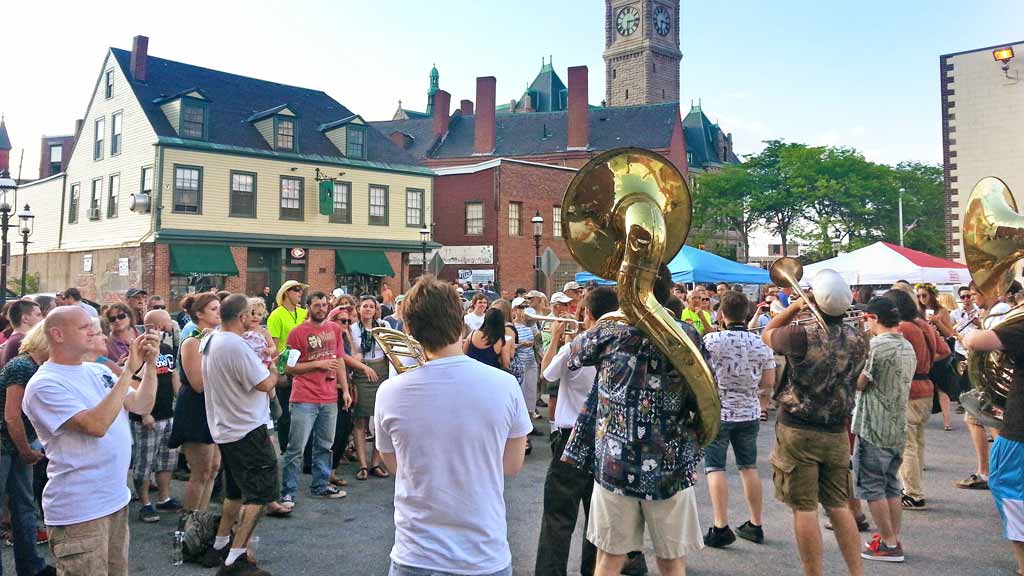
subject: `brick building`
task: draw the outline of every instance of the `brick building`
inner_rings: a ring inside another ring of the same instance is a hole
[[[39,179],[45,179],[65,171],[71,156],[75,140],[75,135],[49,136],[44,135],[41,140],[41,146],[39,168]]]

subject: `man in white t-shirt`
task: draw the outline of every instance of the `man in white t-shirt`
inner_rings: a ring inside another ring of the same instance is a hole
[[[394,505],[395,543],[391,553],[390,576],[406,576],[427,571],[434,576],[459,575],[512,576],[511,554],[507,539],[503,475],[518,474],[524,460],[527,435],[533,428],[515,377],[465,356],[460,339],[463,325],[460,301],[454,287],[425,275],[407,293],[404,310],[406,326],[426,350],[426,365],[386,380],[378,390],[375,410],[376,446],[396,480]]]
[[[487,297],[480,293],[476,293],[471,301],[470,306],[470,311],[464,315],[464,322],[469,331],[478,330],[482,327],[485,314],[489,305]]]
[[[37,432],[49,461],[47,469],[48,483],[44,489],[42,502],[51,551],[59,574],[99,576],[127,574],[129,542],[127,508],[131,495],[126,482],[131,457],[132,439],[127,411],[148,415],[154,403],[157,385],[155,360],[159,352],[159,338],[154,334],[139,335],[131,344],[125,369],[119,378],[101,364],[83,363],[82,359],[101,335],[88,314],[82,308],[67,306],[55,308],[43,322],[51,355],[26,385],[22,407]]]
[[[223,300],[220,307],[221,328],[206,335],[200,344],[207,418],[212,438],[219,447],[224,475],[224,499],[222,516],[213,548],[225,559],[217,575],[270,575],[265,571],[258,569],[246,553],[250,538],[266,505],[278,498],[278,461],[266,424],[269,407],[269,394],[276,385],[277,377],[254,355],[242,336],[245,326],[242,317],[251,313],[247,297],[234,293]],[[235,535],[231,541],[232,527]]]

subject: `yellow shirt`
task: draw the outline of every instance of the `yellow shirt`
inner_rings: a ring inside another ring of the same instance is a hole
[[[683,311],[681,316],[681,320],[688,322],[695,327],[702,336],[707,332],[710,326],[704,322],[706,318],[710,322],[708,315],[705,311],[697,312],[688,308]]]

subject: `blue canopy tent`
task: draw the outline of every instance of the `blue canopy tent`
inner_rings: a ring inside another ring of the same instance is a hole
[[[697,282],[704,283],[722,282],[748,284],[771,284],[768,271],[760,268],[736,262],[690,246],[684,246],[668,265],[673,281],[689,283]],[[599,278],[585,271],[576,274],[575,281],[581,284],[594,279],[600,284],[611,285],[615,282]]]

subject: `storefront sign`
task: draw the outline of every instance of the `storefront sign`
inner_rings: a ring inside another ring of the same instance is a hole
[[[487,245],[475,245],[473,246],[445,246],[437,250],[428,250],[427,257],[428,264],[436,252],[439,252],[446,265],[488,265],[493,264],[493,246]],[[422,265],[422,252],[409,252],[409,265]]]
[[[290,249],[289,253],[291,260],[291,265],[303,265],[306,255],[306,250],[303,248],[298,247]]]
[[[83,272],[87,273],[91,273],[93,268],[93,254],[87,254],[83,256]]]
[[[478,269],[474,270],[458,270],[458,277],[460,282],[469,282],[473,284],[478,284],[490,282],[494,283],[495,277],[495,273],[494,269]]]
[[[118,275],[121,277],[129,277],[129,258],[118,258]]]

